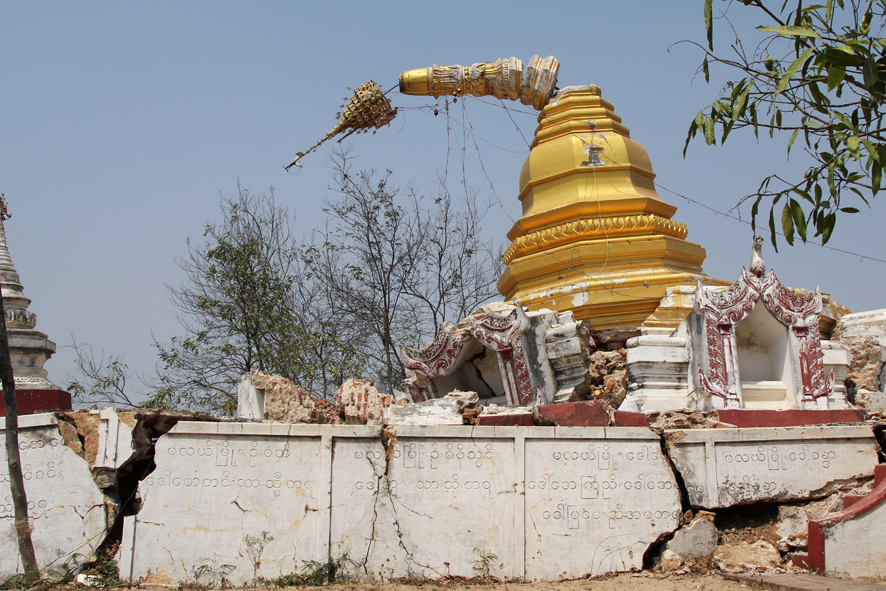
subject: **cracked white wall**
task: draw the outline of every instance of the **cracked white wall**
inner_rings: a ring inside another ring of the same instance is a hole
[[[54,414],[19,416],[19,442],[24,480],[32,528],[32,538],[40,571],[61,571],[66,562],[71,568],[92,559],[94,551],[105,538],[108,519],[113,517],[116,505],[104,496],[96,484],[86,461],[67,446],[59,431]],[[14,528],[14,512],[10,494],[5,442],[5,419],[0,419],[0,447],[3,460],[0,466],[0,545],[4,550],[0,555],[0,581],[22,572]]]

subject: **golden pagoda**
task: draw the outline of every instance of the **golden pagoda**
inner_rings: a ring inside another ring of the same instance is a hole
[[[595,85],[566,87],[555,94],[542,109],[531,150],[521,170],[519,198],[524,212],[508,234],[511,244],[503,256],[507,268],[497,284],[505,299],[531,309],[548,308],[558,311],[572,310],[577,319],[588,319],[596,331],[640,327],[658,308],[669,287],[694,285],[698,278],[705,284],[724,285],[728,283],[711,279],[701,272],[706,253],[700,245],[686,241],[687,227],[670,219],[677,210],[656,194],[651,163],[644,147],[630,138],[630,132]],[[676,325],[680,320],[662,318],[662,326]]]

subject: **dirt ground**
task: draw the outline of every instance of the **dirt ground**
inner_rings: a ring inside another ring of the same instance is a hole
[[[355,583],[335,584],[323,587],[290,587],[286,589],[336,591],[584,591],[736,591],[757,588],[753,585],[731,581],[714,574],[660,575],[649,573],[624,573],[617,575],[598,578],[555,582],[511,583],[491,583],[451,580],[444,582],[390,583]]]

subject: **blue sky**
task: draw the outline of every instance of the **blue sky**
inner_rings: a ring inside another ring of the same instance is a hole
[[[295,210],[301,234],[323,225],[322,201],[330,181],[327,159],[331,143],[303,160],[304,169],[292,176],[281,168],[331,129],[347,89],[373,78],[385,89],[395,85],[400,71],[433,65],[467,64],[515,56],[526,62],[534,53],[560,59],[559,86],[596,83],[649,154],[660,185],[724,212],[770,173],[803,170],[801,152],[786,162],[783,139],[755,141],[751,134],[734,134],[727,145],[710,148],[696,140],[682,158],[686,130],[695,113],[714,99],[725,78],[714,71],[711,85],[695,74],[702,54],[681,40],[705,41],[701,0],[586,2],[383,2],[149,2],[0,2],[0,192],[5,193],[14,217],[5,224],[11,252],[41,329],[60,347],[47,366],[52,381],[64,386],[74,366],[70,335],[110,354],[123,354],[131,367],[146,373],[154,368],[152,336],[163,342],[180,331],[165,288],[184,280],[174,258],[186,252],[187,239],[200,240],[205,224],[219,220],[218,194],[233,195],[238,183],[258,193],[274,186],[278,202]],[[450,156],[450,179],[460,183],[463,142],[466,183],[489,195],[490,183],[505,205],[487,220],[486,234],[502,239],[520,212],[516,181],[528,149],[505,110],[468,97],[453,111],[451,143],[447,144],[446,117],[405,108],[389,128],[353,139],[358,167],[392,168],[397,183],[429,190]],[[766,243],[764,257],[786,285],[822,289],[857,311],[882,307],[884,264],[808,245],[786,247],[777,256]],[[750,259],[751,229],[660,189],[659,195],[679,208],[674,218],[689,225],[689,238],[707,249],[706,273],[731,281]],[[840,220],[830,246],[882,259],[886,243],[880,221],[881,203]],[[728,9],[733,25],[750,36],[759,19],[739,4]],[[537,124],[534,115],[515,113],[514,118],[528,140]],[[721,19],[715,32],[719,50],[728,51],[729,28]],[[392,94],[394,106],[417,107],[431,101]],[[475,135],[463,133],[464,108]],[[715,12],[729,5],[716,0]]]

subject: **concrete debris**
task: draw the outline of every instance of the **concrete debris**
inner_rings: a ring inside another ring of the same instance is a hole
[[[688,524],[681,527],[665,545],[665,553],[671,552],[683,561],[688,561],[703,557],[712,552],[717,545],[719,534],[714,522],[715,514],[707,511],[699,511],[695,518]]]
[[[684,560],[680,555],[670,549],[666,549],[662,554],[661,558],[655,569],[658,572],[671,572],[676,570],[683,566]]]
[[[626,350],[622,348],[615,351],[596,351],[591,355],[588,375],[592,385],[591,398],[600,400],[613,408],[618,408],[624,400],[627,392],[627,373],[625,368]]]
[[[424,402],[404,405],[395,405],[388,408],[384,421],[385,425],[463,425],[463,415],[459,412],[460,400],[455,398],[430,399]]]
[[[457,400],[459,413],[462,415],[464,424],[477,424],[477,420],[483,408],[479,403],[479,395],[475,392],[466,392],[455,390],[443,397],[446,399],[453,399]]]
[[[651,428],[657,432],[669,429],[712,429],[735,428],[735,425],[721,422],[717,411],[713,411],[708,413],[697,412],[671,411],[647,413]]]
[[[393,397],[379,392],[374,386],[373,382],[353,378],[349,378],[339,389],[335,395],[335,400],[347,424],[383,425],[385,411],[393,402]]]
[[[295,383],[279,376],[274,376],[258,371],[253,371],[248,377],[251,381],[251,387],[255,392],[256,406],[261,415],[249,417],[267,420],[300,423],[338,424],[342,422],[339,413],[338,407],[334,404],[313,396]]]
[[[165,589],[177,589],[181,586],[178,581],[167,574],[166,570],[161,569],[161,570],[155,573],[151,573],[146,575],[138,587],[144,589],[152,589],[156,588]]]
[[[869,405],[869,396],[882,393],[886,384],[884,369],[886,365],[886,309],[844,315],[839,320],[834,331],[833,340],[848,346],[851,354],[850,366],[846,377],[847,397],[857,405],[872,410]]]
[[[768,542],[761,540],[752,543],[744,541],[737,544],[727,544],[716,547],[713,552],[714,563],[719,570],[729,573],[735,573],[751,571],[764,572],[768,570],[780,568],[782,563],[782,558],[775,546]]]

